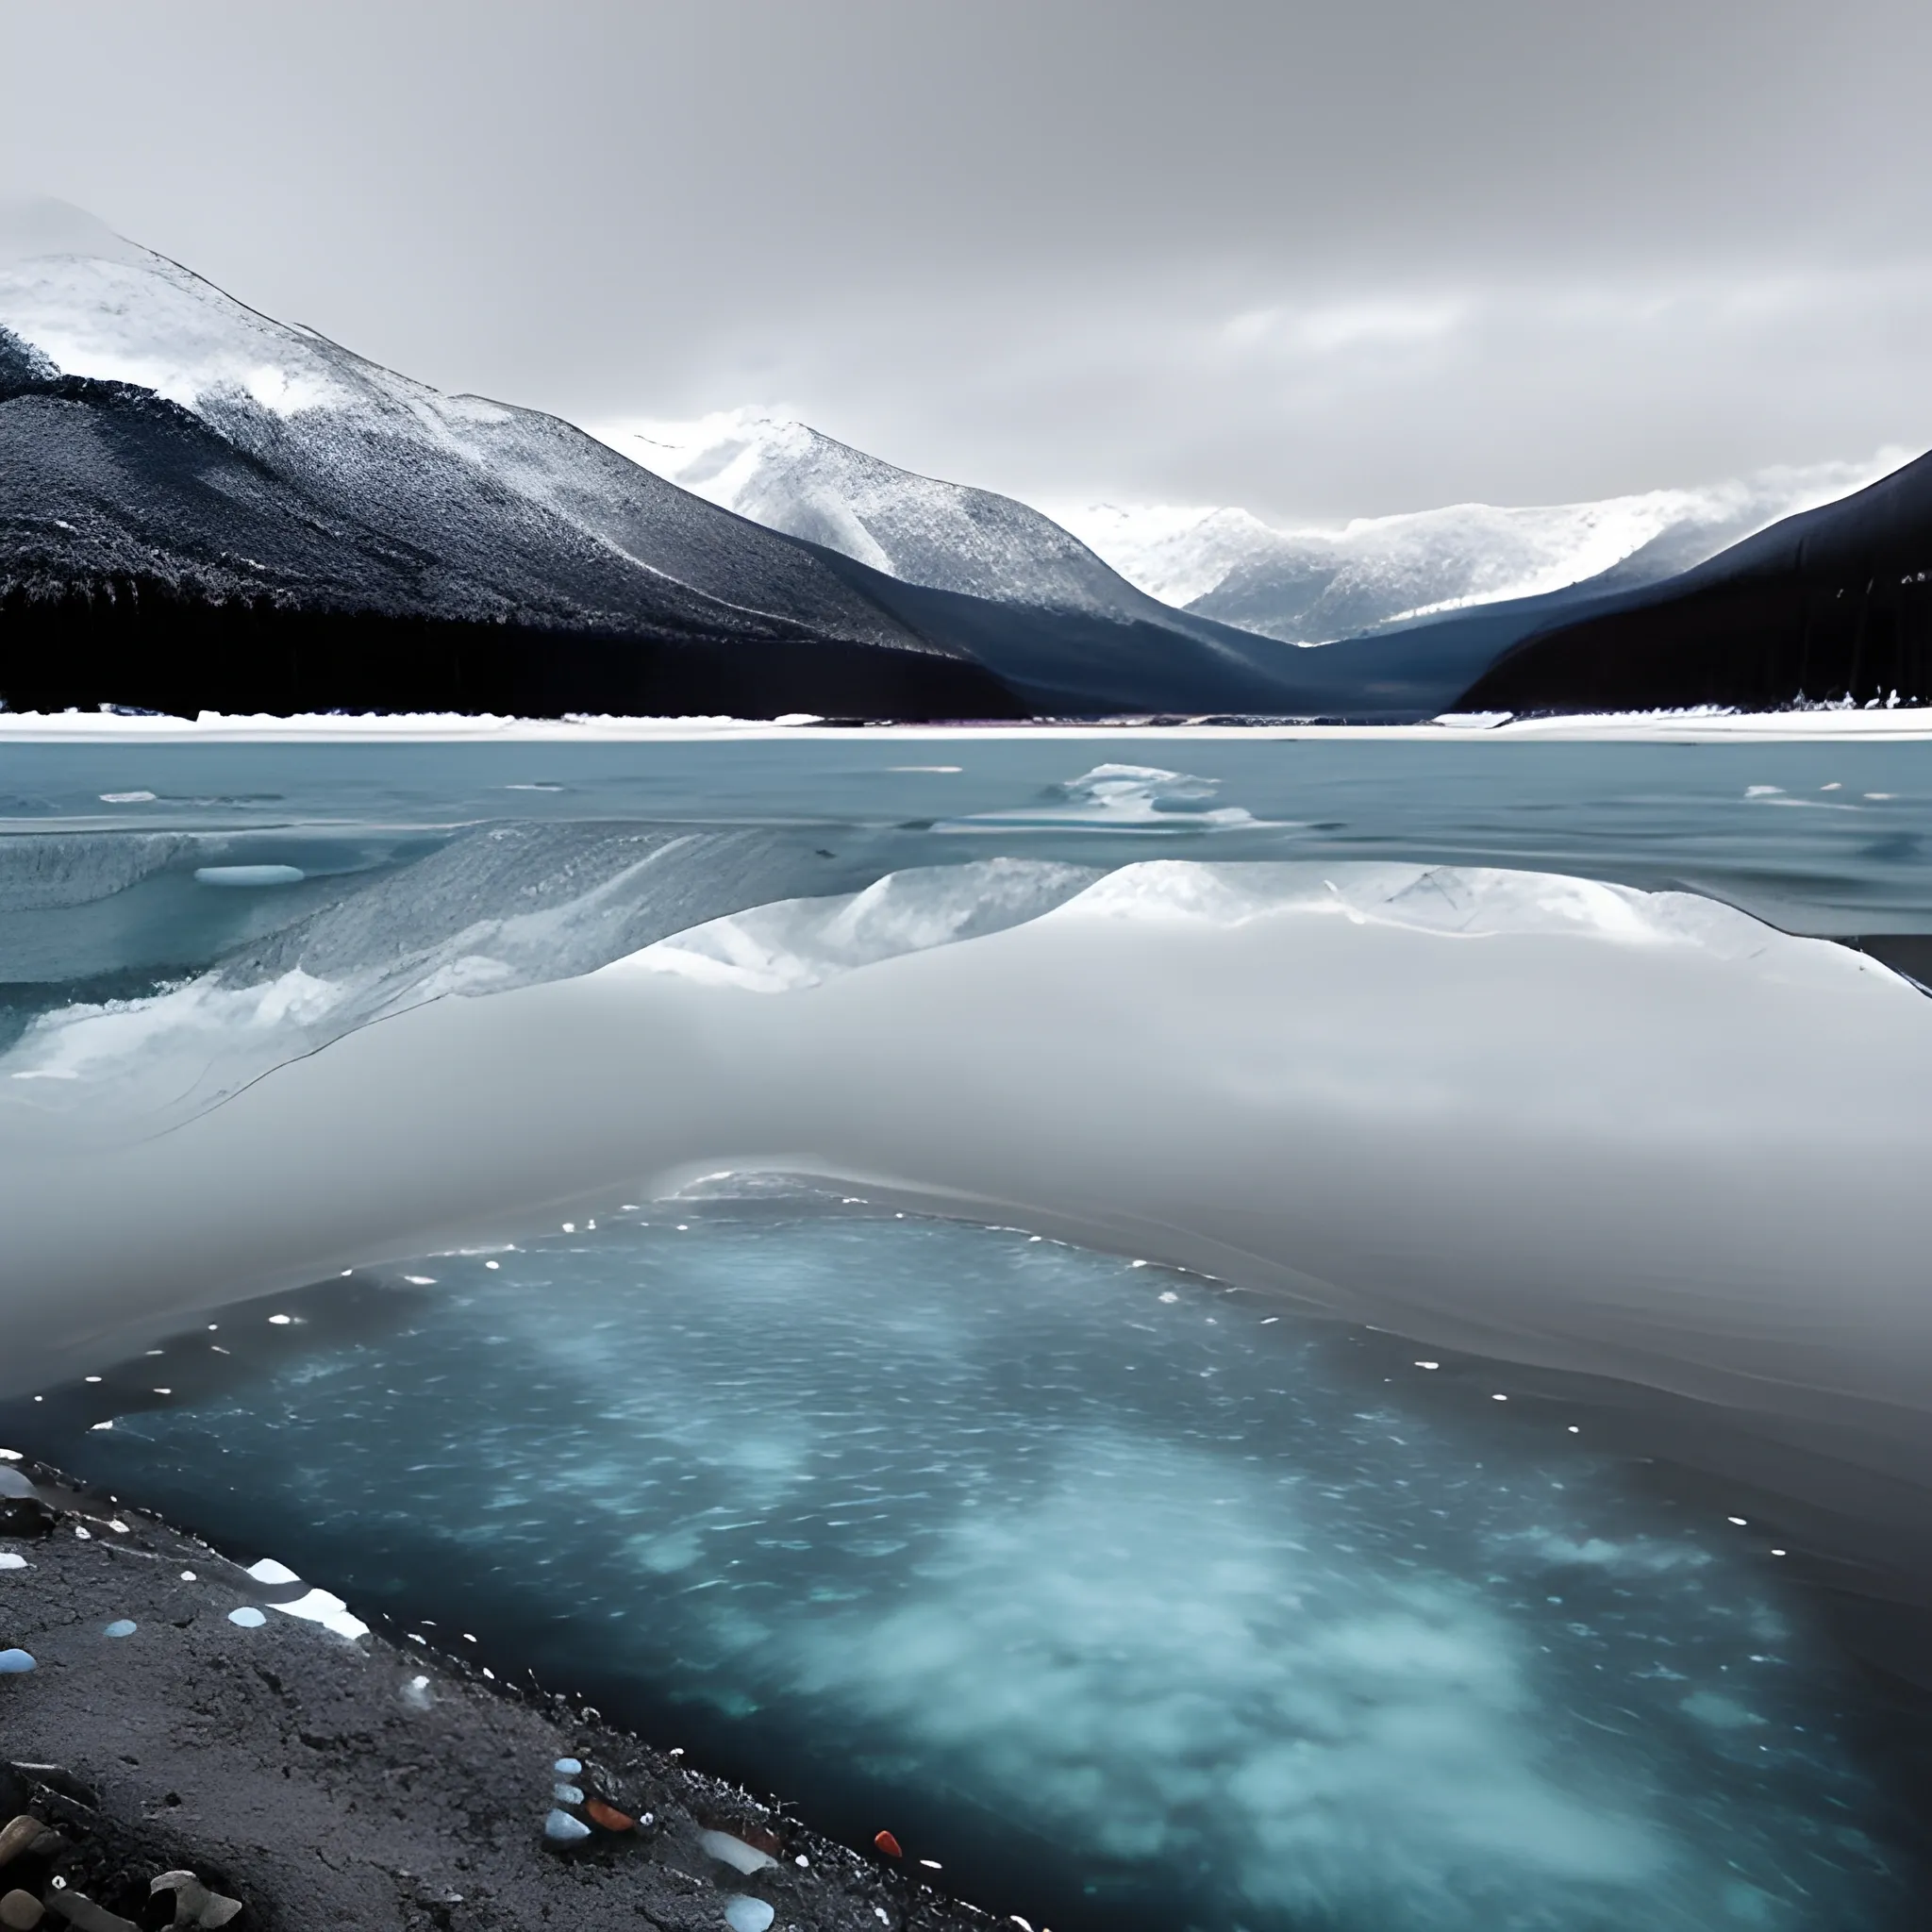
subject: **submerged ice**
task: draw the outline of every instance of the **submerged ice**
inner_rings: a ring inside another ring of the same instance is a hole
[[[614,1712],[658,1720],[860,1839],[885,1822],[973,1897],[1062,1926],[1341,1928],[1357,1932],[1600,1932],[1882,1927],[1906,1905],[1878,1805],[1854,1762],[1833,1673],[1758,1542],[1722,1522],[1644,1495],[1562,1427],[1453,1392],[1382,1339],[1281,1316],[1275,1303],[1024,1235],[778,1199],[683,1201],[524,1246],[415,1262],[421,1302],[401,1331],[291,1358],[269,1383],[48,1444],[93,1476],[240,1543],[270,1544],[408,1629],[469,1632]]]

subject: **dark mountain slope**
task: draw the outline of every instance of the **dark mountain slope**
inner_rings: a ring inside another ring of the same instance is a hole
[[[1141,621],[942,595],[913,603],[894,578],[695,498],[563,422],[475,397],[445,395],[248,308],[183,269],[67,211],[53,252],[40,233],[0,245],[0,695],[15,705],[111,701],[181,708],[302,706],[853,714],[1008,716],[1044,702],[1062,712],[1291,708],[1291,692],[1266,662],[1278,647],[1172,613]]]
[[[1351,665],[1339,660],[1330,678],[1310,677],[1306,660],[1320,657],[1197,618],[1171,625],[1143,618],[1034,608],[913,584],[885,575],[837,552],[811,546],[829,570],[864,588],[871,598],[919,635],[968,650],[1039,715],[1074,717],[1126,713],[1307,715],[1329,710],[1338,693],[1353,694]]]
[[[1518,633],[1458,698],[1458,708],[1527,712],[1665,708],[1707,705],[1764,708],[1811,702],[1932,701],[1932,457],[1925,457],[1845,499],[1787,519],[1676,577],[1619,595]]]
[[[512,543],[460,519],[455,539],[436,525],[433,495],[408,500],[394,528],[379,527],[341,483],[308,491],[183,408],[129,385],[52,375],[19,344],[0,339],[0,697],[17,709],[116,703],[167,710],[334,708],[779,713],[805,709],[867,716],[1016,716],[1022,707],[977,663],[897,624],[784,541],[746,525],[753,565],[769,543],[778,568],[738,571],[777,611],[713,595],[591,541],[559,519],[550,530],[511,504]]]

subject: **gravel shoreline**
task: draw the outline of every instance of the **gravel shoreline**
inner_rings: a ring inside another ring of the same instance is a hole
[[[270,1586],[197,1540],[30,1461],[8,1459],[0,1472],[29,1479],[52,1513],[20,1502],[0,1524],[0,1648],[30,1653],[33,1670],[0,1676],[0,1892],[42,1903],[45,1928],[171,1924],[185,1892],[149,1890],[161,1873],[192,1871],[215,1893],[242,1902],[237,1932],[330,1932],[352,1925],[376,1932],[531,1932],[541,1927],[641,1932],[941,1932],[1008,1923],[941,1894],[904,1869],[820,1838],[739,1788],[708,1777],[567,1703],[517,1691],[459,1662],[368,1634],[353,1638],[281,1607],[307,1588]],[[4,1825],[18,1814],[37,1816],[60,1836],[8,1855]],[[565,1846],[545,1841],[552,1810],[591,1828]]]

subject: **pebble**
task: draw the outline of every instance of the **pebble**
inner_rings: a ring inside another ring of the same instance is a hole
[[[581,1774],[583,1767],[582,1762],[575,1757],[560,1757],[555,1761],[553,1769],[557,1774],[573,1776]]]
[[[8,1465],[0,1462],[0,1535],[44,1535],[54,1523],[54,1513],[32,1484]]]
[[[724,1907],[724,1918],[732,1932],[769,1932],[775,1916],[774,1907],[766,1901],[744,1895],[735,1895],[727,1900]]]
[[[0,1649],[0,1674],[23,1674],[37,1669],[36,1660],[28,1652],[18,1648]]]
[[[591,1836],[591,1827],[560,1808],[552,1808],[544,1823],[544,1838],[553,1844],[567,1845],[577,1843]]]
[[[0,1829],[0,1866],[4,1866],[27,1849],[46,1827],[41,1820],[28,1814],[23,1814],[15,1817]]]
[[[11,1571],[28,1568],[27,1558],[14,1552],[0,1552],[0,1571]]]
[[[247,1605],[233,1610],[228,1614],[228,1622],[243,1628],[258,1628],[265,1624],[267,1620],[264,1611]]]
[[[123,1639],[133,1636],[139,1627],[132,1620],[121,1619],[109,1624],[104,1628],[103,1635],[111,1639]]]
[[[8,1932],[32,1932],[44,1916],[44,1909],[37,1898],[25,1891],[16,1890],[0,1898],[0,1926],[8,1927]]]
[[[904,1854],[900,1843],[890,1830],[882,1830],[874,1835],[874,1843],[878,1850],[887,1856],[896,1858],[903,1857]]]
[[[54,1891],[49,1902],[52,1908],[81,1932],[140,1932],[132,1923],[108,1910],[83,1893],[69,1887]]]
[[[776,1864],[776,1860],[768,1854],[730,1834],[714,1830],[706,1830],[700,1833],[700,1845],[708,1856],[730,1866],[742,1874],[748,1874]]]
[[[151,1882],[150,1897],[170,1890],[175,1893],[175,1924],[216,1928],[226,1924],[243,1909],[241,1902],[211,1891],[194,1873],[184,1869],[166,1872]]]
[[[575,1786],[559,1782],[553,1787],[553,1795],[558,1806],[579,1806],[584,1803],[585,1795],[582,1790]]]
[[[615,1833],[624,1833],[635,1829],[636,1820],[599,1799],[591,1798],[585,1806],[586,1814],[591,1823],[603,1830]]]

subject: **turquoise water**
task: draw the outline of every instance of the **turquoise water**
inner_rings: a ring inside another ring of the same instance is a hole
[[[1058,789],[1109,762],[1189,774],[1213,788],[1203,807],[1240,809],[1253,824],[1208,826],[1183,809],[1158,829],[1181,856],[1352,858],[1516,866],[1707,890],[1802,931],[1932,930],[1932,879],[1924,861],[1932,815],[1925,748],[1907,740],[1713,742],[1431,741],[1141,733],[1009,736],[880,733],[843,738],[774,736],[636,742],[9,742],[0,748],[0,830],[177,831],[241,837],[251,862],[271,862],[277,841],[341,840],[339,862],[355,867],[403,832],[430,836],[473,824],[579,822],[826,827],[891,837],[882,871],[958,855],[920,839],[973,840],[976,855],[1008,844],[1036,856],[1084,858],[1147,831],[1103,811],[1069,811]]]
[[[165,1508],[250,1555],[269,1553],[442,1648],[579,1695],[789,1799],[805,1817],[861,1842],[884,1825],[969,1897],[1050,1924],[1514,1932],[1902,1925],[1910,1891],[1890,1803],[1859,1741],[1865,1698],[1757,1531],[1662,1490],[1602,1447],[1589,1409],[1494,1398],[1512,1385],[1213,1284],[1002,1230],[889,1215],[812,1193],[668,1205],[505,1250],[414,1262],[388,1322],[328,1339],[326,1295],[224,1314],[223,1340],[283,1354],[229,1391],[188,1396],[184,1368],[162,1362],[186,1396],[90,1433],[80,1409],[14,1408],[5,1426],[116,1491]]]

